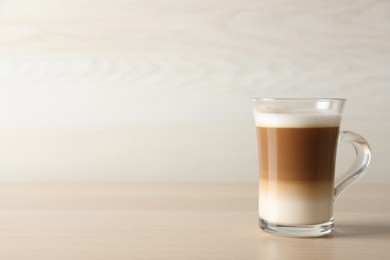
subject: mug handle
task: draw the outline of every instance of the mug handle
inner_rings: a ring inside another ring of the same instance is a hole
[[[361,177],[363,176],[366,171],[371,159],[371,150],[369,145],[367,141],[360,135],[356,133],[349,131],[341,131],[340,134],[339,140],[343,142],[351,143],[354,147],[356,154],[356,158],[352,166],[348,169],[346,173],[342,176],[335,182],[334,195],[333,200],[335,201],[339,196],[343,192]]]

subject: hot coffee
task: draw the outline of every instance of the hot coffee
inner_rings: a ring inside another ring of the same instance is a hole
[[[282,225],[306,225],[323,223],[332,218],[335,166],[337,142],[339,131],[339,116],[323,116],[297,115],[269,114],[256,119],[257,131],[259,143],[260,179],[259,196],[259,216],[267,222]]]

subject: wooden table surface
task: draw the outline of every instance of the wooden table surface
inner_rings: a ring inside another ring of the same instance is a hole
[[[257,227],[257,184],[147,183],[1,183],[0,188],[0,259],[183,259],[386,259],[390,259],[390,185],[355,185],[345,192],[337,202],[335,208],[336,228],[329,237],[300,239],[279,237],[266,234]]]

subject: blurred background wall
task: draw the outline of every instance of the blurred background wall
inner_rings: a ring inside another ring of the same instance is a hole
[[[368,0],[311,1],[263,0],[75,0],[71,1],[49,0],[2,0],[0,4],[0,180],[139,181],[257,181],[257,157],[255,133],[250,101],[251,96],[302,97],[343,97],[348,99],[342,128],[358,131],[370,141],[373,151],[372,166],[361,182],[390,182],[388,155],[390,120],[389,102],[390,94],[390,1]],[[339,172],[348,167],[353,157],[353,149],[341,146],[339,154]]]

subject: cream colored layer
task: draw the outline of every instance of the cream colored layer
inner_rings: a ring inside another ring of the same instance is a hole
[[[259,190],[259,216],[269,222],[287,225],[306,225],[323,223],[329,221],[333,215],[333,184],[329,183],[308,182],[295,184],[291,183],[286,183],[280,182],[276,183],[263,181]]]

